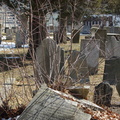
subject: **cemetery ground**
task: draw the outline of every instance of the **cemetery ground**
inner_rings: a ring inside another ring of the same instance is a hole
[[[8,115],[8,117],[12,116],[19,115],[32,98],[33,96],[33,92],[37,87],[35,83],[34,69],[33,62],[32,60],[26,60],[25,57],[28,48],[10,48],[12,49],[4,50],[0,51],[0,57],[20,57],[18,61],[11,61],[10,63],[3,61],[1,63],[0,80],[0,103],[2,104],[0,110],[1,108],[0,113],[1,117],[7,116],[6,115],[3,111],[4,110]],[[99,61],[98,73],[95,75],[91,75],[90,77],[90,81],[89,86],[90,84],[90,89],[87,99],[93,102],[94,89],[96,85],[97,85],[102,82],[103,78],[104,68],[105,60],[104,58],[100,58]],[[113,91],[112,99],[111,104],[112,104],[111,107],[106,107],[106,109],[109,109],[116,113],[120,114],[120,100],[119,102],[120,97],[118,94],[114,85],[112,85]],[[70,50],[71,46],[71,44],[68,40],[67,44],[60,44],[61,47],[66,51]],[[80,43],[72,43],[72,50],[80,50]],[[85,38],[83,37],[85,36],[81,36],[81,39]],[[68,52],[65,52],[66,56],[67,56]],[[80,86],[80,84],[75,84],[78,86]],[[14,110],[11,112],[10,108]],[[12,41],[7,41],[10,42]]]

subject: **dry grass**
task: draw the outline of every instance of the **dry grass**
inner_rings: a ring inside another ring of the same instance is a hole
[[[6,71],[0,72],[0,89],[2,88],[6,88],[6,86],[11,86],[11,89],[9,91],[9,95],[7,95],[6,100],[8,99],[9,101],[10,106],[16,107],[17,106],[21,104],[23,104],[27,105],[28,103],[32,98],[32,91],[36,89],[35,80],[34,76],[33,69],[32,61],[29,61],[25,60],[21,62],[25,65],[23,66],[19,66],[15,68],[13,66],[10,66],[14,68],[11,69]],[[102,82],[103,78],[104,68],[105,60],[102,58],[100,58],[99,61],[100,65],[99,63],[98,73],[89,77],[90,79],[90,90],[87,99],[91,101],[93,101],[94,89],[95,86]],[[15,51],[11,53],[2,51],[0,52],[0,56],[11,56],[15,55],[20,56],[24,56],[26,54],[27,50],[27,48],[23,49],[24,48],[21,48],[17,49],[11,49],[8,51]],[[112,104],[116,103],[120,97],[119,96],[116,90],[115,86],[112,86],[114,91],[113,92],[112,100]],[[63,49],[67,51],[71,49],[71,44],[68,40],[67,44],[60,44],[60,45]],[[13,84],[11,85],[4,85],[9,78],[15,78],[15,80]],[[80,50],[80,42],[79,44],[73,43],[72,46],[72,50]],[[84,39],[84,36],[81,36],[79,40]]]

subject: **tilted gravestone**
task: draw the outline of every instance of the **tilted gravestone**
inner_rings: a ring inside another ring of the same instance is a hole
[[[107,37],[106,39],[107,35],[107,31],[103,29],[98,29],[95,34],[95,39],[99,39],[100,41],[100,57],[105,57],[105,44]]]
[[[105,52],[107,60],[108,59],[115,56],[118,57],[120,57],[120,51],[119,53],[120,49],[120,34],[112,33],[108,33],[107,35],[107,39],[105,47]]]
[[[84,83],[89,82],[89,73],[87,64],[85,55],[81,55],[79,51],[74,50],[74,52],[73,50],[68,60],[68,64],[70,67],[70,77],[74,80],[76,81],[74,82],[79,81],[80,83]]]
[[[84,106],[91,109],[103,111],[103,109],[95,104],[87,100],[81,99],[83,100],[80,100],[76,99],[71,96],[61,92],[48,88],[44,88],[42,87],[34,97],[32,100],[23,112],[18,119],[19,120],[89,120],[91,119],[91,115],[84,112],[83,108],[77,106]]]
[[[51,39],[47,38],[49,39],[44,39],[41,44],[36,50],[36,57],[37,61],[36,62],[38,69],[39,71],[40,69],[39,74],[41,74],[43,76],[44,80],[46,83],[53,82],[53,81],[58,79],[58,75],[64,72],[61,70],[65,70],[63,69],[64,65],[64,51],[58,46],[57,45],[55,41]]]
[[[94,103],[98,104],[99,105],[103,105],[110,106],[111,104],[111,99],[113,91],[112,87],[107,83],[101,82],[103,83],[101,83],[96,86],[95,85],[94,98]]]
[[[115,57],[110,58],[112,59],[106,60],[105,61],[105,66],[104,70],[103,81],[107,81],[108,83],[112,85],[117,84],[117,82],[120,82],[120,58],[118,57],[119,58]]]
[[[85,54],[88,67],[89,71],[89,74],[92,75],[97,73],[98,69],[99,60],[99,56],[100,42],[99,40],[86,39],[82,39],[81,42],[80,48],[80,52],[83,54]]]
[[[75,43],[79,43],[80,35],[80,31],[76,29],[72,31],[72,42]]]

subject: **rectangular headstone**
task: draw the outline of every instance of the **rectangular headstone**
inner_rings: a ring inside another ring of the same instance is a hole
[[[41,44],[37,49],[36,52],[36,56],[37,60],[36,62],[38,69],[39,71],[40,69],[39,74],[41,74],[43,76],[44,80],[46,83],[53,82],[53,81],[58,79],[58,75],[65,69],[63,69],[64,65],[64,51],[58,46],[57,45],[55,41],[51,39],[47,38],[49,39],[44,39]]]
[[[6,40],[12,40],[13,36],[12,31],[12,29],[6,29]]]
[[[116,33],[112,34],[114,33],[109,33],[109,35],[107,35],[106,47],[105,48],[106,58],[108,59],[115,56],[118,57],[120,57],[120,34],[114,34]]]
[[[72,42],[75,43],[79,43],[80,35],[80,31],[76,29],[75,28],[72,32]]]
[[[80,83],[84,83],[89,82],[89,73],[87,64],[85,55],[81,55],[79,51],[74,51],[76,50],[72,51],[72,52],[68,60],[68,63],[70,67],[70,77],[75,80],[75,82],[79,80]]]
[[[0,23],[0,43],[1,45],[2,37],[2,25]]]
[[[105,60],[105,65],[104,72],[103,81],[107,81],[109,84],[113,85],[117,83],[118,82],[120,82],[120,58],[114,57],[108,60]]]
[[[107,37],[107,31],[103,29],[98,29],[96,33],[95,34],[95,39],[99,39],[100,41],[100,57],[105,57],[105,44]]]
[[[81,42],[80,52],[83,54],[85,54],[88,67],[89,71],[89,74],[92,75],[96,73],[97,73],[98,69],[99,60],[99,56],[100,42],[99,40],[84,39],[82,39]]]
[[[26,40],[25,36],[25,32],[24,34],[23,31],[18,29],[16,33],[16,47],[18,48],[22,46],[24,43],[25,45],[25,38]]]

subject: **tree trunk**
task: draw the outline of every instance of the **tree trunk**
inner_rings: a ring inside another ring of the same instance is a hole
[[[27,58],[29,59],[30,58],[31,60],[32,56],[33,58],[36,51],[36,49],[39,45],[40,43],[41,45],[41,41],[46,38],[46,30],[45,17],[41,15],[42,16],[34,16],[29,19],[29,35],[30,33],[29,47],[26,57]]]

